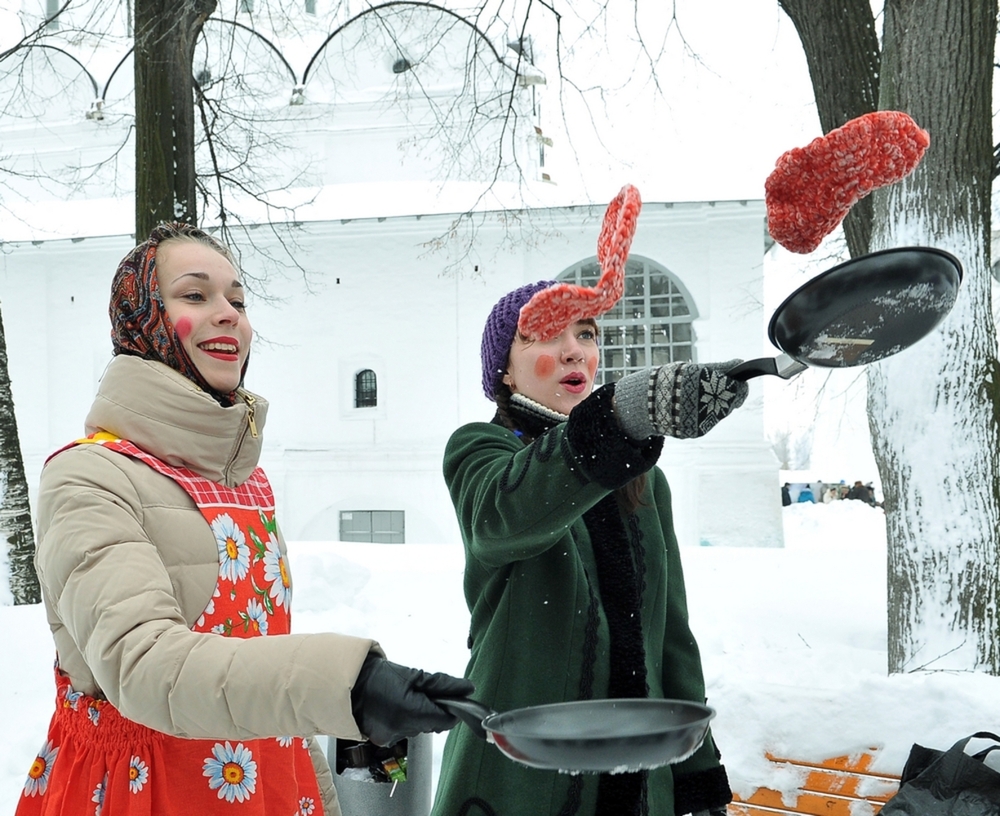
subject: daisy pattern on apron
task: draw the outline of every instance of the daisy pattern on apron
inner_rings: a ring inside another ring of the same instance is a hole
[[[283,737],[242,740],[182,739],[158,732],[125,718],[108,701],[77,692],[56,665],[56,707],[45,742],[28,773],[15,816],[70,813],[102,816],[180,816],[223,813],[251,816],[322,816],[323,808],[306,739]],[[219,577],[212,596],[192,630],[245,639],[290,633],[291,586],[287,566],[278,541],[272,492],[260,467],[238,488],[228,488],[187,469],[168,465],[126,441],[102,432],[71,444],[97,444],[140,461],[176,482],[193,500],[213,532],[219,552]]]

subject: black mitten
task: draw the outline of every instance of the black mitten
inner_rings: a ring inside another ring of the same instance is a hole
[[[468,680],[441,673],[434,674],[393,663],[375,654],[369,654],[362,667],[351,693],[353,715],[361,732],[370,740],[378,745],[387,746],[407,737],[422,733],[448,730],[457,724],[458,718],[435,704],[434,699],[452,697],[461,698],[471,695],[476,687]]]
[[[690,814],[701,816],[706,813],[714,816],[718,813],[725,813],[727,804],[732,801],[732,795],[724,766],[719,765],[687,774],[675,773],[674,780],[674,810],[675,816]]]

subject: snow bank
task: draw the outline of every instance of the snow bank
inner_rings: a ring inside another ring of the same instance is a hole
[[[826,505],[793,505],[784,509],[786,549],[688,548],[683,551],[692,625],[702,648],[710,704],[718,710],[713,726],[734,789],[745,796],[761,784],[790,793],[799,781],[795,772],[767,767],[763,751],[809,760],[879,748],[876,769],[898,773],[913,742],[943,749],[978,729],[1000,731],[1000,678],[974,673],[944,672],[886,676],[885,553],[884,514],[859,502],[842,501]],[[465,668],[468,618],[462,595],[462,552],[456,545],[373,545],[311,542],[290,544],[296,590],[294,628],[298,631],[334,630],[377,638],[394,661],[459,674]],[[8,693],[7,738],[0,745],[0,811],[12,813],[31,762],[42,743],[52,704],[52,649],[41,607],[1,607],[0,612],[0,652],[6,656],[1,673]],[[435,736],[435,774],[444,739]]]

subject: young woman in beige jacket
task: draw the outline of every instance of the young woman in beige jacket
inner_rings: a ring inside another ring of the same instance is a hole
[[[38,501],[37,569],[56,650],[56,707],[46,740],[29,772],[16,814],[158,814],[340,815],[330,769],[312,737],[321,733],[388,744],[407,736],[450,728],[457,721],[433,702],[435,698],[470,694],[470,682],[442,674],[429,674],[388,662],[375,641],[333,633],[290,635],[291,586],[285,546],[274,517],[273,495],[258,462],[268,403],[242,387],[252,335],[235,261],[227,249],[196,227],[163,224],[123,260],[113,281],[110,311],[115,355],[85,423],[87,436],[52,455],[43,470]]]

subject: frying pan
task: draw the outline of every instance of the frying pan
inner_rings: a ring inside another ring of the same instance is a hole
[[[578,701],[526,707],[499,714],[472,698],[434,699],[440,705],[462,719],[478,736],[494,744],[507,757],[530,767],[574,773],[613,773],[649,769],[681,761],[694,753],[704,740],[715,711],[708,706],[682,700],[633,698]]]
[[[768,337],[782,353],[776,357],[749,360],[731,369],[727,375],[740,381],[767,374],[789,379],[810,366],[833,368],[865,365],[900,352],[925,336],[946,316],[955,303],[962,278],[962,266],[954,256],[937,248],[905,247],[883,250],[853,259],[814,277],[790,295],[775,311],[769,323]]]

